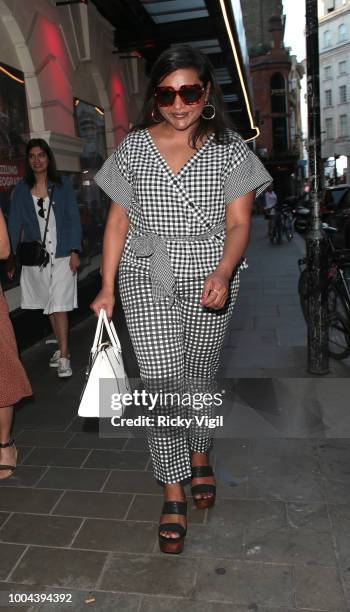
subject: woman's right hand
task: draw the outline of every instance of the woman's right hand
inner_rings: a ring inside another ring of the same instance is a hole
[[[98,318],[101,308],[103,308],[106,312],[106,314],[109,321],[112,317],[113,309],[114,309],[115,301],[114,292],[112,292],[102,289],[97,295],[93,302],[91,303],[90,307]]]

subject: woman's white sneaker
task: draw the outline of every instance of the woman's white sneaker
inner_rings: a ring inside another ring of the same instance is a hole
[[[70,363],[70,360],[67,358],[59,358],[58,363],[58,369],[57,374],[58,372],[58,377],[63,378],[72,376],[72,371]]]
[[[59,361],[61,354],[60,350],[56,350],[51,357],[49,361],[49,367],[57,368],[59,364]]]

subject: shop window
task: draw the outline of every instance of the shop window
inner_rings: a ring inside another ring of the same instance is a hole
[[[82,172],[78,183],[76,177],[74,183],[76,187],[83,233],[83,254],[87,260],[101,252],[104,226],[106,219],[108,207],[108,199],[93,181],[93,177],[100,168],[107,156],[104,111],[99,106],[74,98],[76,133],[84,142],[83,150],[81,156],[81,166]]]
[[[26,142],[29,137],[29,126],[26,99],[24,76],[22,72],[0,62],[0,206],[6,219],[9,211],[11,191],[24,174],[24,166]],[[0,284],[5,289],[18,283],[18,272],[11,283],[0,267]]]
[[[271,78],[270,84],[271,102],[271,113],[283,113],[287,112],[286,95],[286,82],[284,76],[280,73],[275,73]]]

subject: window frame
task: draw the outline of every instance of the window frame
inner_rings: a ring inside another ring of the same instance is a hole
[[[345,114],[340,115],[339,118],[339,137],[341,138],[345,138],[349,135],[348,132],[348,115],[344,113]],[[345,128],[344,132],[346,133],[342,133],[342,119],[345,119]]]
[[[332,35],[331,30],[327,29],[329,30],[324,31],[323,36],[323,46],[324,48],[328,48],[332,46]]]
[[[339,86],[339,104],[345,104],[348,102],[348,98],[347,85],[345,84]],[[344,99],[342,99],[342,93],[345,92]]]
[[[326,137],[327,140],[330,140],[334,138],[334,131],[333,122],[333,118],[330,117],[325,119]],[[331,129],[329,131],[329,125]]]
[[[328,65],[324,67],[324,79],[327,80],[331,79],[332,77],[332,66],[330,65]]]
[[[347,74],[347,60],[342,60],[338,62],[338,71],[339,75],[343,75]],[[340,67],[341,64],[343,64],[345,68],[343,72]]]
[[[345,23],[343,23],[338,26],[338,41],[339,43],[346,42],[348,39],[348,34],[347,27]]]
[[[326,89],[325,92],[325,107],[328,107],[326,108],[333,106],[333,100],[332,89]]]

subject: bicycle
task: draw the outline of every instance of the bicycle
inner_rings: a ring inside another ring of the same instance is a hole
[[[328,348],[330,357],[341,361],[350,355],[350,249],[335,249],[330,235],[338,230],[326,224],[321,225],[326,232],[329,255],[329,264],[322,288],[327,291],[327,304]],[[306,323],[308,322],[308,299],[310,295],[307,282],[307,262],[305,258],[299,260],[298,264],[301,273],[299,279],[298,290],[302,310]]]
[[[289,243],[292,239],[294,234],[293,229],[293,219],[290,207],[285,205],[278,207],[273,207],[270,212],[271,218],[271,226],[269,232],[269,237],[272,244],[277,243],[281,244],[283,235],[284,235]]]

